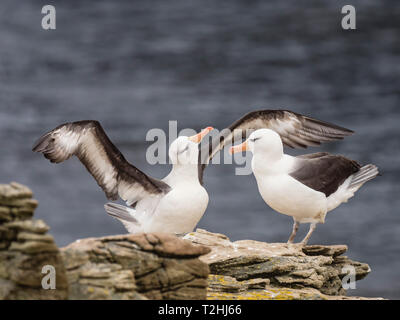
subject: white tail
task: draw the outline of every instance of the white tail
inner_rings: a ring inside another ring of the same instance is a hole
[[[125,227],[128,231],[130,233],[137,233],[142,232],[140,223],[135,217],[136,210],[133,209],[125,206],[113,203],[108,203],[103,206],[108,214],[122,222]]]
[[[360,168],[360,170],[356,173],[352,175],[352,178],[350,182],[349,189],[356,189],[356,190],[361,187],[364,183],[376,177],[379,173],[378,169],[375,165],[371,164],[369,164]]]
[[[355,173],[348,178],[346,180],[338,189],[335,193],[331,194],[328,198],[327,211],[330,211],[334,209],[344,202],[347,202],[362,185],[366,182],[376,177],[379,173],[378,169],[375,165],[369,164],[368,165],[361,167],[358,172]]]

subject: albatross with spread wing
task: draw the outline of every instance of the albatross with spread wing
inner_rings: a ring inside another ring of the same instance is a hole
[[[285,144],[291,147],[304,147],[318,145],[322,142],[337,140],[354,133],[352,131],[332,124],[311,118],[286,110],[262,110],[249,113],[234,123],[210,144],[200,148],[199,143],[213,128],[209,127],[192,137],[180,136],[170,145],[169,156],[173,164],[171,172],[162,180],[152,178],[128,162],[108,137],[98,121],[81,121],[63,124],[43,135],[33,147],[33,151],[41,153],[53,163],[61,163],[75,154],[94,178],[110,200],[124,199],[128,207],[108,202],[105,206],[107,213],[121,221],[130,233],[147,232],[164,232],[180,234],[192,231],[203,215],[208,205],[208,194],[202,185],[204,169],[215,154],[245,130],[250,129],[269,128],[278,132]]]
[[[278,212],[293,217],[294,223],[292,233],[287,243],[292,243],[297,232],[300,223],[310,223],[310,230],[301,243],[305,246],[316,227],[316,223],[324,223],[326,214],[337,207],[342,203],[347,202],[362,185],[379,174],[377,166],[370,164],[362,166],[355,161],[339,155],[334,155],[324,152],[303,155],[295,157],[283,153],[283,146],[281,138],[276,132],[268,129],[259,129],[252,133],[246,141],[239,145],[230,148],[230,153],[249,151],[253,153],[252,170],[257,182],[258,189],[264,201],[272,208]]]

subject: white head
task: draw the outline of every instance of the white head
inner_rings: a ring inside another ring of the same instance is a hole
[[[278,133],[272,130],[268,129],[260,129],[253,132],[246,141],[239,145],[230,148],[230,152],[231,154],[242,151],[251,151],[255,155],[261,154],[264,158],[272,160],[277,160],[281,158],[283,154],[283,146],[282,141]]]
[[[190,137],[184,136],[180,136],[173,141],[169,149],[169,157],[173,165],[183,165],[194,164],[194,165],[198,163],[199,149],[198,145],[201,141],[213,128],[208,126],[199,133],[195,135]]]

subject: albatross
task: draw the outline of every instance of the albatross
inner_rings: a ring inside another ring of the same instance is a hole
[[[105,204],[105,209],[108,214],[121,221],[129,233],[150,232],[164,232],[182,234],[193,231],[208,206],[208,195],[203,185],[203,173],[207,165],[215,154],[239,135],[242,137],[244,131],[250,129],[269,128],[278,132],[285,144],[293,148],[312,146],[318,145],[322,142],[338,140],[352,134],[353,131],[287,110],[258,110],[246,114],[220,133],[212,142],[203,146],[200,143],[213,128],[208,127],[192,137],[180,136],[171,143],[168,154],[173,165],[170,173],[161,180],[149,176],[128,162],[108,137],[99,122],[94,120],[87,120],[63,124],[44,134],[33,147],[33,151],[41,153],[53,163],[60,163],[75,155],[79,159],[101,187],[110,201],[120,198],[125,201],[127,206],[111,203]]]
[[[375,165],[369,164],[362,166],[357,162],[340,155],[335,155],[323,152],[302,155],[295,157],[283,153],[283,145],[280,136],[274,131],[267,129],[259,129],[250,134],[249,138],[243,143],[230,148],[230,154],[245,151],[253,152],[251,167],[257,183],[258,189],[263,199],[271,208],[280,213],[293,217],[294,222],[292,232],[287,243],[293,243],[300,223],[310,223],[310,230],[300,244],[306,245],[316,227],[317,223],[324,223],[327,212],[331,211],[343,203],[348,201],[363,184],[379,175],[378,169]]]

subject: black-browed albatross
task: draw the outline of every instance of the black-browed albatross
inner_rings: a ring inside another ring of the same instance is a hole
[[[310,230],[301,243],[306,245],[317,223],[324,223],[326,214],[337,207],[343,202],[347,202],[364,183],[374,178],[379,174],[378,169],[375,165],[370,164],[362,166],[355,161],[339,155],[334,155],[324,152],[303,155],[295,157],[284,154],[282,140],[276,132],[268,129],[260,129],[253,132],[246,141],[239,145],[230,148],[231,153],[249,151],[253,152],[252,165],[252,170],[257,182],[258,189],[264,201],[272,208],[278,212],[293,217],[294,221],[293,230],[287,243],[292,243],[300,223],[310,223]]]
[[[332,124],[311,118],[286,110],[261,110],[248,113],[222,132],[212,143],[199,147],[200,142],[212,128],[208,127],[193,137],[180,136],[170,145],[169,156],[173,164],[171,172],[162,180],[152,178],[128,162],[108,137],[99,122],[90,120],[63,124],[43,135],[33,147],[33,151],[43,153],[46,158],[55,163],[63,162],[74,155],[83,163],[110,200],[124,199],[129,208],[112,202],[105,205],[106,212],[121,221],[130,233],[147,232],[166,232],[180,234],[192,231],[206,210],[208,203],[208,195],[202,184],[204,169],[215,154],[247,129],[269,128],[279,133],[285,144],[291,147],[304,147],[318,145],[322,142],[338,140],[353,133],[352,131]]]

